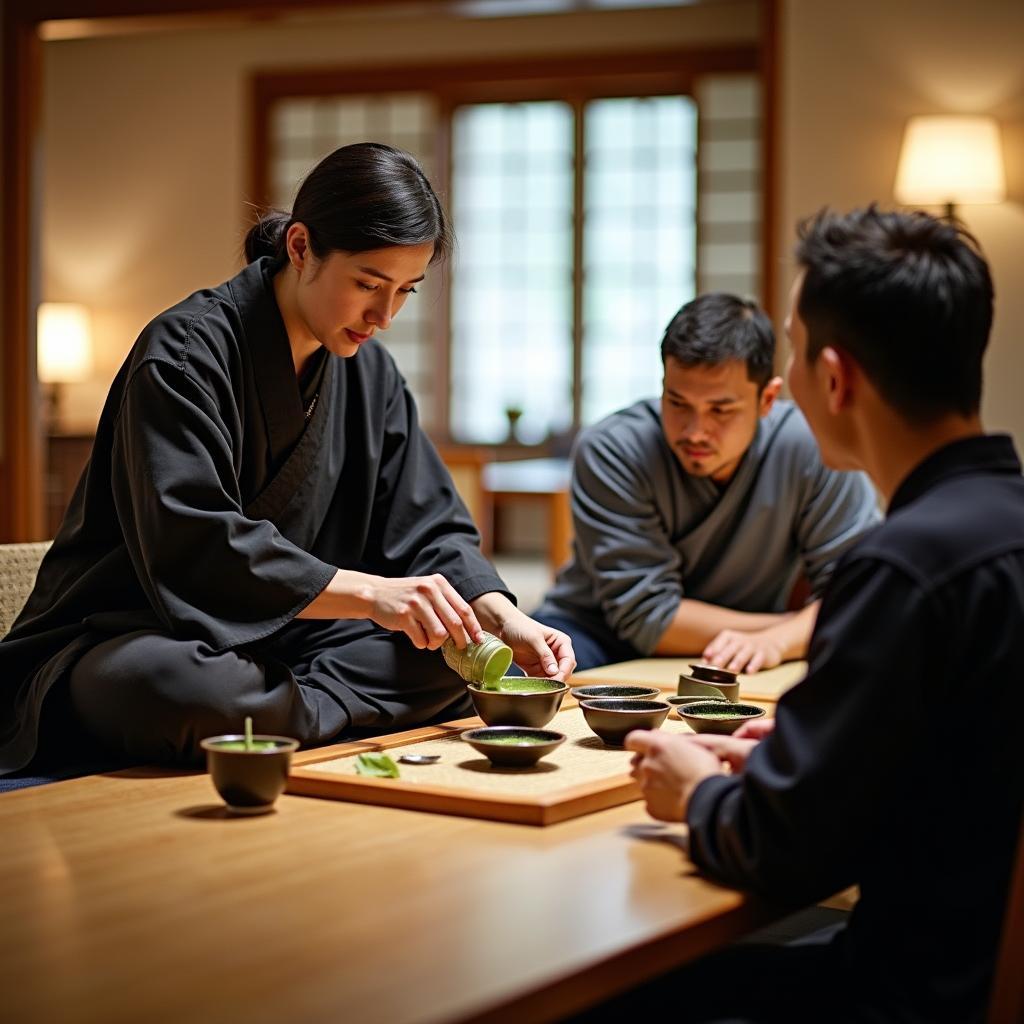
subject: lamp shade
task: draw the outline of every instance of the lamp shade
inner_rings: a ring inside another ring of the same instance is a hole
[[[947,115],[910,117],[905,129],[894,191],[899,203],[928,205],[1002,202],[1005,196],[1005,181],[999,131],[995,120],[988,117]]]
[[[39,305],[37,324],[37,374],[40,381],[50,383],[81,381],[88,378],[92,369],[92,343],[89,311],[83,304],[44,302]]]

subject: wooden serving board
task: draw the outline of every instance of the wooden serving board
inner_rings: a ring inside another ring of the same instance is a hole
[[[571,697],[547,727],[566,734],[567,740],[533,769],[497,768],[459,737],[463,731],[483,724],[475,717],[443,725],[300,752],[294,755],[286,792],[326,798],[526,824],[547,825],[639,799],[641,790],[628,774],[632,755],[623,749],[606,747],[590,730]],[[362,752],[387,750],[396,761],[401,754],[441,754],[441,761],[432,765],[399,765],[400,779],[373,778],[355,774],[355,756]],[[662,727],[664,731],[686,733],[691,730],[672,712]]]

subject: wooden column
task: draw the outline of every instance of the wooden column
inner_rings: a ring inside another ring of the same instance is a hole
[[[40,85],[41,46],[34,19],[8,4],[3,11],[2,167],[3,269],[0,333],[3,365],[2,415],[3,443],[0,453],[0,541],[23,541],[43,539],[42,440],[39,425],[34,345],[35,331],[33,316],[38,297],[38,232],[37,199],[39,192],[33,181],[39,162],[38,116]]]

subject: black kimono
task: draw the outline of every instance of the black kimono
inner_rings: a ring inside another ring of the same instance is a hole
[[[283,733],[314,745],[356,728],[384,729],[420,723],[462,710],[463,685],[437,652],[417,651],[405,635],[389,633],[367,620],[295,620],[341,567],[393,577],[442,573],[466,600],[507,588],[480,552],[478,535],[435,450],[418,427],[414,403],[388,352],[374,341],[348,360],[321,353],[303,392],[296,379],[288,339],[273,291],[274,262],[264,258],[215,289],[199,291],[148,324],[115,379],[101,416],[93,453],[27,604],[0,648],[0,774],[24,766],[36,750],[42,700],[55,684],[68,691],[75,718],[107,744],[135,758],[169,760],[192,757],[203,734],[237,730],[248,713],[259,731]]]

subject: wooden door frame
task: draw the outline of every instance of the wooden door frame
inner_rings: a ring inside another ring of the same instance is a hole
[[[42,448],[35,360],[35,326],[31,315],[39,298],[39,206],[41,190],[39,169],[42,33],[46,24],[65,21],[117,23],[118,27],[154,30],[232,17],[242,22],[300,8],[336,8],[359,5],[363,0],[26,0],[3,4],[2,37],[2,207],[3,257],[0,308],[0,356],[3,371],[0,401],[3,443],[0,452],[0,542],[42,540],[44,532]],[[763,18],[760,39],[766,105],[763,262],[764,300],[770,309],[774,294],[773,245],[777,114],[776,93],[778,0],[761,0]],[[376,0],[398,4],[406,0]],[[431,0],[441,6],[448,0]]]

